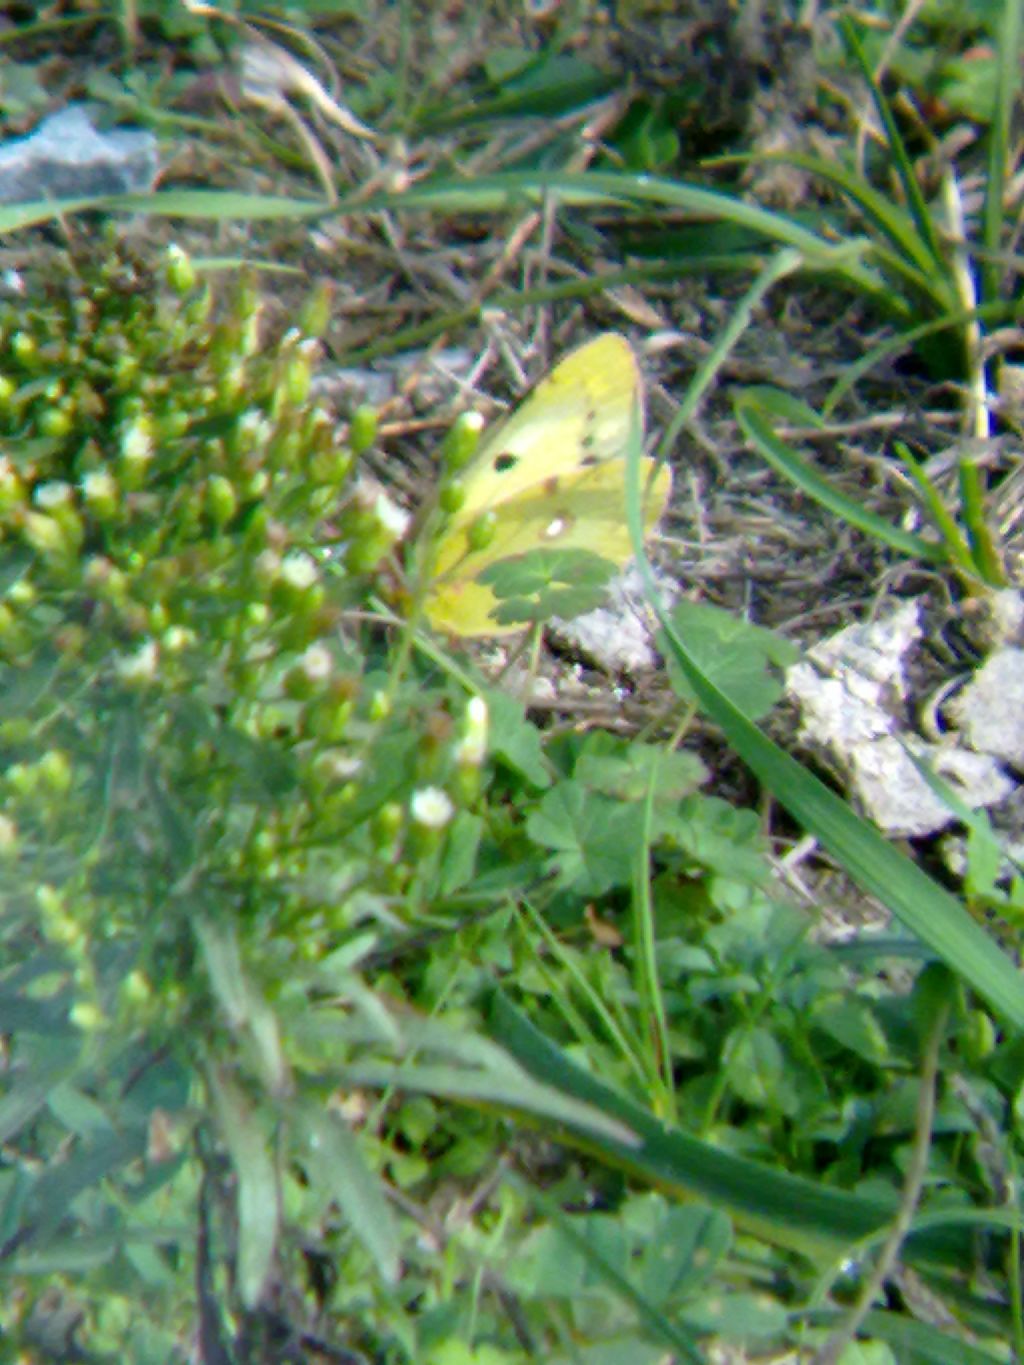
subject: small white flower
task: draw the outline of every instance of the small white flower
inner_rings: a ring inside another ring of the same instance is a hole
[[[406,533],[412,519],[410,514],[402,509],[382,491],[378,494],[374,506],[374,515],[379,525],[396,539],[402,538]]]
[[[410,811],[413,821],[426,829],[439,830],[445,827],[451,820],[454,814],[454,805],[446,793],[438,787],[427,787],[413,793],[410,803]]]
[[[481,696],[473,696],[468,702],[466,710],[466,727],[464,735],[456,748],[456,761],[459,766],[480,768],[486,755],[488,727],[488,711],[486,703]]]
[[[122,457],[129,463],[144,464],[153,457],[153,442],[151,428],[148,419],[138,418],[124,426],[121,441]]]
[[[107,470],[94,470],[84,475],[81,481],[81,490],[86,501],[101,501],[116,497],[118,490],[117,482]]]
[[[180,653],[195,642],[196,638],[195,632],[188,628],[177,625],[168,628],[164,633],[161,640],[162,645],[165,650],[172,654]]]
[[[257,446],[264,445],[268,443],[273,433],[273,426],[265,414],[258,409],[251,409],[242,416],[239,422],[239,430]]]
[[[260,553],[256,559],[254,565],[257,576],[262,580],[272,582],[280,576],[282,568],[281,556],[274,550],[268,548]]]
[[[292,587],[298,590],[310,589],[317,580],[317,570],[315,562],[309,555],[303,552],[292,552],[285,557],[281,563],[280,570],[280,577]]]
[[[37,486],[34,491],[33,496],[36,505],[45,510],[52,510],[69,504],[72,499],[72,490],[71,485],[64,481],[48,481]]]
[[[159,651],[156,641],[151,640],[144,643],[134,654],[122,656],[115,661],[115,668],[120,678],[126,682],[148,681],[156,676],[159,659]]]
[[[299,659],[298,663],[300,668],[310,682],[321,682],[329,677],[333,666],[333,661],[329,650],[323,644],[313,644],[308,647]]]
[[[317,770],[325,780],[342,782],[351,780],[359,773],[362,767],[362,761],[352,755],[340,750],[335,749],[325,751],[319,755],[316,761]]]

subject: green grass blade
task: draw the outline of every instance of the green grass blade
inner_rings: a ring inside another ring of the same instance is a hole
[[[902,529],[843,494],[819,474],[790,446],[777,435],[767,416],[773,401],[773,390],[751,389],[739,394],[734,405],[737,419],[746,436],[769,464],[815,501],[859,530],[904,555],[934,563],[946,564],[951,556],[945,543],[930,541]]]
[[[945,267],[942,275],[936,277],[936,262],[928,245],[917,232],[913,219],[889,197],[877,190],[860,176],[843,165],[810,155],[788,153],[771,156],[749,156],[722,158],[721,164],[741,163],[784,162],[830,184],[855,205],[866,221],[876,229],[893,249],[883,257],[886,267],[901,276],[910,285],[922,293],[934,297],[938,306],[947,306],[953,294],[947,285]]]
[[[951,560],[966,574],[974,576],[977,570],[971,550],[956,521],[923,466],[904,442],[894,441],[894,450],[904,465],[930,518],[942,536]]]
[[[987,302],[998,300],[1002,289],[1002,268],[999,258],[1003,243],[1005,186],[1009,156],[1011,120],[1020,83],[1020,57],[1022,34],[1022,7],[1018,0],[1004,0],[997,50],[995,95],[992,119],[988,136],[988,161],[982,223],[983,256],[981,269],[982,299]]]
[[[854,58],[870,90],[875,107],[884,130],[889,149],[920,239],[931,256],[933,269],[937,269],[946,277],[946,256],[915,174],[912,162],[887,100],[875,79],[859,39],[856,28],[848,15],[840,15],[840,27],[843,38]]]
[[[872,348],[857,360],[845,366],[842,375],[829,391],[821,406],[822,414],[827,417],[866,374],[884,361],[911,349],[918,341],[925,340],[945,330],[961,329],[966,325],[974,322],[988,324],[1014,323],[1019,321],[1024,309],[1012,299],[983,305],[976,309],[959,309],[901,332]]]
[[[777,282],[800,268],[802,261],[800,253],[792,249],[784,249],[765,265],[739,302],[731,312],[728,320],[716,338],[709,352],[691,379],[677,411],[666,430],[659,447],[658,458],[663,460],[667,458],[682,427],[692,418],[704,394],[709,390],[732,348],[753,317],[754,312]]]
[[[778,1170],[760,1162],[734,1155],[664,1123],[596,1077],[579,1069],[500,992],[496,992],[491,1003],[491,1031],[536,1083],[541,1083],[578,1103],[584,1103],[625,1124],[641,1141],[630,1147],[569,1124],[566,1132],[577,1144],[653,1186],[679,1198],[696,1197],[728,1212],[742,1228],[766,1240],[818,1258],[843,1256],[853,1246],[877,1237],[887,1227],[893,1211],[886,1205]],[[907,1259],[953,1265],[971,1241],[968,1229],[934,1226],[913,1234],[906,1245]]]
[[[836,275],[856,290],[883,299],[891,292],[878,272],[863,263],[871,243],[850,240],[838,245],[782,215],[721,192],[674,179],[628,173],[594,171],[590,172],[509,172],[479,177],[470,182],[452,180],[424,182],[405,191],[340,201],[330,212],[343,214],[375,212],[385,209],[434,209],[449,212],[490,212],[503,209],[516,200],[535,202],[551,199],[582,206],[616,203],[651,203],[679,209],[715,222],[727,221],[749,229],[773,244],[792,247],[803,255],[807,268]]]
[[[912,1360],[919,1365],[994,1365],[1005,1364],[1007,1356],[988,1350],[925,1322],[916,1321],[905,1314],[879,1309],[867,1314],[862,1325],[863,1335],[891,1345],[896,1361]],[[837,1313],[813,1313],[810,1320],[824,1324],[837,1322]]]
[[[999,1014],[1018,1028],[1024,1027],[1024,986],[1014,963],[967,913],[960,901],[884,838],[808,770],[768,739],[699,669],[674,630],[668,613],[660,605],[648,562],[642,552],[641,523],[632,522],[638,563],[673,655],[706,713],[718,723],[736,753],[808,833],[814,836],[865,892],[878,898],[907,927],[925,943]]]

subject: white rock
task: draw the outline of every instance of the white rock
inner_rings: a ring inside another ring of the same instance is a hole
[[[970,682],[950,704],[949,710],[967,741],[974,749],[994,756],[1020,770],[1024,770],[1024,649],[1006,648],[992,654]]]

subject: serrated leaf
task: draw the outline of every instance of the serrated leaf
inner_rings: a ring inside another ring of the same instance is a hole
[[[644,811],[640,805],[627,806],[602,800],[576,782],[560,782],[527,817],[526,827],[529,837],[541,847],[552,851],[552,864],[558,871],[560,882],[587,896],[601,895],[614,887],[629,885],[634,872],[634,852],[643,842]]]
[[[542,624],[554,618],[568,620],[602,606],[606,600],[606,586],[615,572],[615,565],[590,551],[570,547],[566,549],[538,549],[524,555],[503,559],[490,565],[479,574],[479,581],[492,589],[498,602],[492,614],[498,624],[533,623]]]
[[[574,768],[574,778],[583,785],[626,803],[645,799],[653,781],[655,800],[678,801],[693,792],[707,779],[707,768],[696,755],[680,750],[666,752],[664,747],[637,741],[625,742],[607,734],[596,734],[588,737]]]

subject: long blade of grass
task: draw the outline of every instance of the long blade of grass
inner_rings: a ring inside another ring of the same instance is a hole
[[[651,773],[644,805],[644,828],[635,868],[631,912],[634,934],[634,980],[642,1014],[647,1024],[648,1087],[656,1114],[670,1122],[677,1122],[675,1084],[668,1018],[658,969],[656,928],[651,885],[651,852],[655,787],[657,776],[655,768]]]
[[[677,1197],[697,1197],[725,1210],[746,1230],[770,1242],[819,1258],[843,1256],[854,1246],[884,1234],[893,1213],[888,1205],[808,1180],[751,1159],[734,1155],[666,1124],[594,1076],[581,1070],[498,990],[492,1000],[490,1014],[492,1033],[535,1081],[578,1103],[585,1103],[628,1126],[641,1141],[629,1146],[603,1139],[570,1123],[565,1134],[604,1160]],[[913,1233],[906,1245],[907,1260],[953,1265],[971,1243],[968,1228],[932,1226]]]
[[[767,462],[815,501],[865,534],[891,547],[901,554],[928,562],[944,564],[952,557],[948,548],[942,541],[930,541],[895,525],[839,491],[778,436],[768,418],[778,396],[771,389],[753,388],[742,392],[735,401],[734,407],[739,424],[747,437]]]
[[[946,258],[929,209],[917,180],[911,159],[888,102],[874,77],[860,41],[855,25],[849,16],[844,14],[839,19],[841,33],[868,86],[886,137],[888,147],[921,241],[926,247],[932,259],[932,268],[944,273]]]
[[[1002,267],[999,257],[1002,247],[1004,220],[1004,198],[1009,155],[1011,121],[1020,84],[1020,57],[1023,17],[1019,0],[1004,0],[1000,29],[997,45],[995,90],[992,119],[988,136],[988,159],[982,225],[984,252],[981,269],[981,294],[985,303],[998,300],[1002,288]]]
[[[1015,964],[968,914],[959,900],[886,840],[822,782],[768,738],[699,669],[672,626],[670,615],[657,599],[657,590],[642,545],[642,525],[638,520],[633,534],[637,560],[672,653],[705,711],[717,722],[734,750],[806,831],[814,836],[864,891],[875,897],[920,938],[998,1013],[1018,1028],[1024,1027],[1024,990]]]
[[[895,441],[893,447],[914,484],[930,518],[941,534],[952,561],[971,577],[976,576],[977,570],[970,546],[925,469],[907,445],[901,441]]]
[[[983,305],[976,309],[962,309],[928,321],[898,334],[873,347],[862,356],[844,367],[843,373],[830,390],[821,405],[822,414],[827,417],[866,374],[884,361],[911,349],[919,341],[924,340],[945,330],[961,329],[967,324],[975,321],[987,324],[1018,322],[1024,313],[1024,305],[1013,299]]]
[[[715,340],[708,354],[692,377],[678,409],[666,430],[658,449],[658,458],[663,460],[667,458],[681,429],[693,416],[703,395],[712,385],[733,346],[750,321],[755,310],[778,281],[799,269],[803,261],[800,253],[792,249],[784,249],[765,265],[732,312],[726,324]]]
[[[911,1359],[923,1365],[997,1365],[1006,1359],[1005,1355],[970,1343],[927,1323],[916,1321],[905,1314],[884,1310],[874,1310],[865,1317],[863,1328],[866,1335],[887,1343],[894,1348],[896,1360]],[[827,1323],[835,1320],[835,1313],[812,1314],[812,1320]]]
[[[779,161],[792,166],[830,184],[849,200],[890,245],[893,250],[882,253],[879,258],[887,268],[924,296],[933,297],[936,307],[950,307],[953,299],[945,270],[937,275],[935,260],[927,244],[916,231],[913,219],[889,197],[877,190],[860,175],[839,163],[800,153],[785,153],[769,156],[738,156],[721,158],[717,164],[761,163]]]

